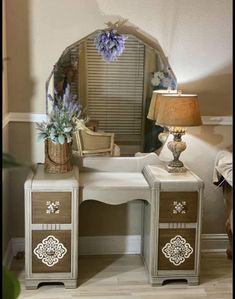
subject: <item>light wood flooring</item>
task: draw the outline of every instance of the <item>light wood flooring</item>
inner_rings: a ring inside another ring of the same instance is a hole
[[[19,299],[25,298],[30,299],[66,299],[71,298],[94,299],[184,299],[202,299],[206,298],[217,299],[232,299],[232,261],[227,258],[225,253],[203,253],[201,257],[201,266],[200,285],[196,286],[188,286],[186,282],[180,281],[172,281],[160,287],[152,287],[147,281],[144,267],[140,256],[136,255],[89,256],[79,256],[79,277],[77,289],[65,289],[63,284],[47,284],[41,285],[37,290],[26,290],[24,284],[24,259],[14,259],[12,265],[12,269],[17,275],[21,284],[21,292]]]

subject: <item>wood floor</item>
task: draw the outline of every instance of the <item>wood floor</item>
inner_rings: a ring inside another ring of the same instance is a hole
[[[203,253],[201,257],[201,274],[200,285],[196,286],[188,286],[184,281],[172,281],[160,287],[153,287],[147,283],[144,267],[140,256],[136,255],[132,255],[92,256],[80,256],[79,261],[79,278],[78,283],[79,285],[77,289],[65,289],[62,284],[46,284],[42,285],[36,290],[26,290],[24,284],[24,259],[14,259],[12,266],[12,270],[17,274],[21,284],[21,292],[19,299],[25,298],[30,299],[66,299],[71,298],[94,299],[189,299],[202,299],[206,298],[217,299],[232,299],[232,261],[227,258],[225,253]]]

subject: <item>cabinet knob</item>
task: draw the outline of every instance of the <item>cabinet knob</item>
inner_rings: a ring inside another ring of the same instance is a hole
[[[53,213],[54,214],[58,214],[60,212],[59,205],[60,207],[60,202],[58,201],[53,202],[49,201],[46,202],[47,210],[46,208],[46,213],[49,214]]]
[[[186,214],[187,210],[187,202],[185,201],[174,201],[173,204],[173,208],[172,213],[175,214]]]

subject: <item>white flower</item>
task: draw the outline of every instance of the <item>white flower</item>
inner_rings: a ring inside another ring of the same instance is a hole
[[[162,81],[163,87],[167,88],[171,86],[171,78],[164,78]]]
[[[165,77],[163,72],[162,72],[158,71],[160,72],[155,72],[154,75],[154,77],[158,77],[159,79],[163,79]]]
[[[161,81],[160,81],[159,77],[153,77],[151,80],[152,85],[154,86],[158,86],[159,85]]]

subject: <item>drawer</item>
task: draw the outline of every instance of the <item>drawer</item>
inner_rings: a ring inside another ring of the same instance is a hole
[[[159,229],[158,264],[158,270],[193,270],[195,265],[194,266],[195,254],[195,237],[196,229]]]
[[[71,192],[32,192],[32,224],[56,224],[71,223]]]
[[[71,231],[67,230],[59,231],[47,230],[42,231],[32,231],[32,272],[35,273],[61,272],[71,272]]]
[[[197,208],[198,196],[198,192],[160,192],[160,207],[159,222],[165,223],[180,222],[197,222]]]

